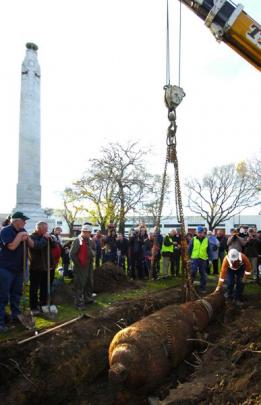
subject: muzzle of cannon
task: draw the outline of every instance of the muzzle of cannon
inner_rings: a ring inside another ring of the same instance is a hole
[[[181,363],[193,349],[194,345],[193,339],[198,331],[202,331],[208,324],[210,320],[221,311],[224,304],[224,298],[222,294],[218,293],[213,293],[202,299],[196,301],[192,301],[181,305],[171,305],[164,308],[122,330],[115,335],[110,345],[109,352],[109,380],[114,383],[123,384],[129,388],[137,388],[141,387],[152,388],[156,386],[170,374],[171,370]]]

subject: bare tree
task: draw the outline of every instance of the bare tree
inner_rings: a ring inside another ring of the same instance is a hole
[[[60,214],[62,215],[66,222],[69,228],[69,236],[72,237],[73,235],[73,228],[77,218],[78,218],[81,213],[86,212],[86,209],[81,202],[80,202],[78,193],[73,189],[71,188],[66,188],[63,193],[62,195],[64,208],[60,210]]]
[[[109,223],[118,223],[118,205],[117,196],[115,192],[115,186],[111,179],[106,177],[103,173],[93,168],[79,180],[74,183],[78,196],[81,201],[87,201],[89,202],[87,210],[90,220],[100,225],[100,227],[103,233]]]
[[[91,161],[93,171],[100,174],[103,179],[107,179],[113,187],[114,201],[117,201],[116,207],[118,208],[119,227],[119,231],[124,233],[125,227],[125,219],[127,214],[131,211],[135,211],[145,196],[146,192],[149,175],[145,169],[144,158],[147,152],[139,148],[136,142],[130,142],[125,146],[118,143],[109,143],[107,147],[102,148],[102,154],[101,158],[93,159]]]
[[[142,206],[141,214],[145,215],[145,217],[149,217],[154,225],[156,224],[158,217],[159,213],[160,201],[161,196],[160,196],[162,189],[162,177],[159,175],[151,176],[145,200]],[[167,176],[163,199],[165,206],[167,202],[169,205],[170,183],[170,178],[171,177]]]
[[[261,190],[261,149],[254,159],[250,160],[252,161],[248,161],[246,166],[248,175],[249,176],[249,180],[256,189],[260,192]]]
[[[210,230],[212,230],[224,221],[230,219],[231,217],[240,213],[246,208],[255,204],[258,192],[249,179],[246,170],[242,167],[231,164],[213,168],[210,174],[203,177],[202,181],[195,179],[188,181],[185,185],[188,191],[188,206],[190,210],[205,219],[208,224]]]

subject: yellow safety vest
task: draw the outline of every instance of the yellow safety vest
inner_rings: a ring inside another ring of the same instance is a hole
[[[208,247],[208,239],[206,236],[200,243],[200,241],[197,237],[193,237],[193,248],[191,256],[191,259],[201,259],[206,260],[208,259],[208,255],[207,251]]]
[[[174,245],[172,244],[168,246],[165,245],[163,241],[163,243],[161,251],[162,253],[167,252],[173,253],[174,249]],[[167,235],[166,238],[171,242],[172,242],[169,235]]]

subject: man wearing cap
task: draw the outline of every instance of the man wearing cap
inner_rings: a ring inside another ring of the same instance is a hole
[[[206,235],[202,226],[197,226],[197,234],[191,240],[189,244],[188,252],[191,259],[191,275],[194,282],[198,269],[200,274],[200,292],[205,293],[206,284],[207,278],[206,272],[208,263],[212,261],[212,256],[210,248],[208,239]]]
[[[70,252],[70,255],[74,265],[74,276],[75,298],[75,303],[78,309],[84,309],[85,305],[93,302],[92,296],[93,290],[93,273],[92,260],[95,255],[95,252],[91,238],[92,227],[87,224],[82,226],[80,235],[73,241]]]
[[[242,253],[235,249],[231,249],[226,256],[223,261],[217,288],[216,287],[216,291],[219,291],[223,284],[226,278],[227,284],[227,295],[229,299],[235,299],[236,305],[242,305],[242,297],[244,286],[244,282],[251,273],[251,264],[248,258]],[[236,282],[236,287],[234,292],[234,286]]]
[[[48,223],[41,221],[35,225],[35,231],[31,235],[31,237],[34,242],[34,246],[29,249],[29,261],[30,283],[30,307],[33,315],[38,315],[43,307],[47,306],[48,298],[48,271],[50,271],[51,285],[54,277],[54,259],[51,251],[56,245],[56,241],[53,235],[49,234],[48,229]],[[48,268],[49,264],[51,268]]]
[[[15,212],[12,216],[10,225],[3,227],[0,232],[0,334],[9,330],[5,325],[5,308],[10,300],[11,316],[12,321],[16,321],[21,312],[19,307],[23,283],[23,276],[24,250],[23,245],[25,242],[27,246],[31,247],[33,246],[33,242],[24,228],[26,222],[29,218],[21,212]]]

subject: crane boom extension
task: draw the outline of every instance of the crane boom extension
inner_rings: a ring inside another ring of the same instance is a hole
[[[222,41],[232,48],[245,59],[260,71],[261,69],[261,25],[243,11],[243,5],[236,5],[230,0],[179,0],[195,12],[199,17],[203,19],[218,41]]]

